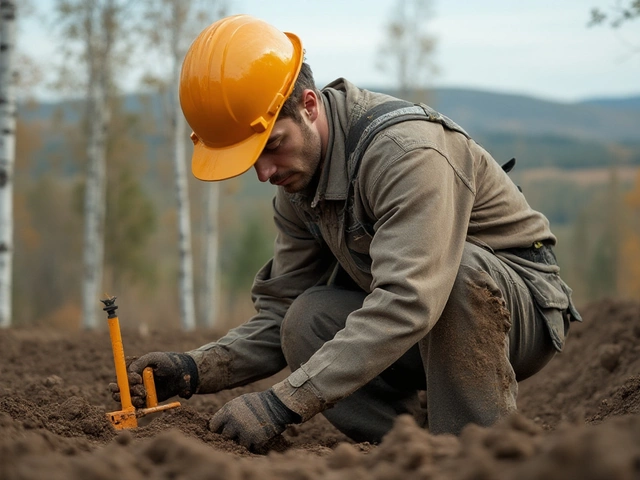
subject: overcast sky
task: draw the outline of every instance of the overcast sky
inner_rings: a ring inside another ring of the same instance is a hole
[[[587,28],[590,10],[594,5],[607,10],[617,0],[432,0],[432,13],[427,26],[437,39],[435,58],[440,73],[433,79],[432,86],[452,86],[530,95],[551,100],[574,101],[589,97],[640,95],[640,18],[617,31],[605,26]],[[302,38],[307,58],[321,87],[340,75],[363,87],[390,86],[394,78],[376,68],[375,55],[384,38],[383,29],[396,0],[234,0],[231,13],[248,13],[268,21],[282,30],[294,32]],[[20,31],[19,47],[42,61],[52,57],[54,42],[37,22],[29,21]],[[39,7],[50,4],[52,0],[38,0]]]

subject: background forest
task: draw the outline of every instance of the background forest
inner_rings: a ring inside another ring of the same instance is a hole
[[[246,320],[252,311],[249,289],[254,275],[270,255],[275,232],[270,212],[275,186],[260,184],[252,171],[219,185],[196,181],[189,172],[190,142],[176,145],[173,134],[176,123],[184,123],[171,114],[172,83],[149,76],[139,94],[125,94],[117,88],[118,55],[129,46],[116,43],[103,108],[109,110],[108,129],[104,139],[104,258],[101,291],[119,297],[121,322],[144,328],[185,325],[180,283],[184,277],[178,246],[184,239],[182,235],[174,159],[178,153],[187,171],[183,193],[188,201],[193,271],[193,283],[196,326],[224,329]],[[572,288],[578,304],[604,297],[640,298],[640,97],[591,99],[573,103],[552,102],[531,97],[452,88],[427,89],[403,83],[399,74],[398,88],[386,92],[428,103],[461,125],[502,164],[514,156],[518,161],[510,176],[522,189],[530,204],[547,216],[559,241],[557,251],[563,276]],[[24,94],[18,104],[14,182],[13,324],[76,328],[83,325],[82,286],[86,265],[83,259],[87,188],[87,160],[95,111],[87,108],[87,98],[67,95],[74,99],[43,102]],[[79,19],[74,19],[72,10],[62,8],[57,12],[69,21],[67,35],[78,42],[77,62],[87,61]],[[206,261],[206,248],[213,237],[218,245],[215,288],[205,281],[212,272]],[[58,2],[61,7],[81,6],[86,2]],[[399,47],[380,54],[397,59]],[[210,210],[213,189],[217,196],[216,209]],[[196,9],[192,14],[195,22],[203,22]],[[403,32],[412,32],[406,17]],[[192,39],[192,29],[181,34]],[[359,85],[376,91],[377,85]],[[213,310],[205,301],[215,299]]]

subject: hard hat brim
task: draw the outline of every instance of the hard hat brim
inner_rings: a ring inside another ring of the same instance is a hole
[[[210,148],[200,141],[195,144],[192,159],[192,174],[201,181],[219,181],[238,176],[246,172],[254,165],[265,146],[272,130],[275,122],[272,122],[265,131],[251,136],[244,141],[226,148]]]

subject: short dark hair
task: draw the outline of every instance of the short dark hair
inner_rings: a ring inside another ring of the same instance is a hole
[[[299,110],[302,99],[302,94],[304,90],[311,89],[319,93],[314,80],[312,71],[310,67],[307,63],[303,62],[302,66],[295,83],[293,91],[290,96],[286,99],[280,112],[278,118],[290,118],[297,122],[301,121],[301,116]]]

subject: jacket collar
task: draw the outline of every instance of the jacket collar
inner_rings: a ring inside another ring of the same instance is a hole
[[[325,156],[322,163],[319,180],[310,205],[314,209],[321,201],[342,201],[347,198],[349,187],[347,160],[345,156],[346,140],[350,126],[368,109],[372,93],[361,89],[343,78],[338,78],[322,89],[322,99],[327,117],[329,136]],[[300,204],[308,203],[312,192],[302,192],[288,195],[291,201]]]

